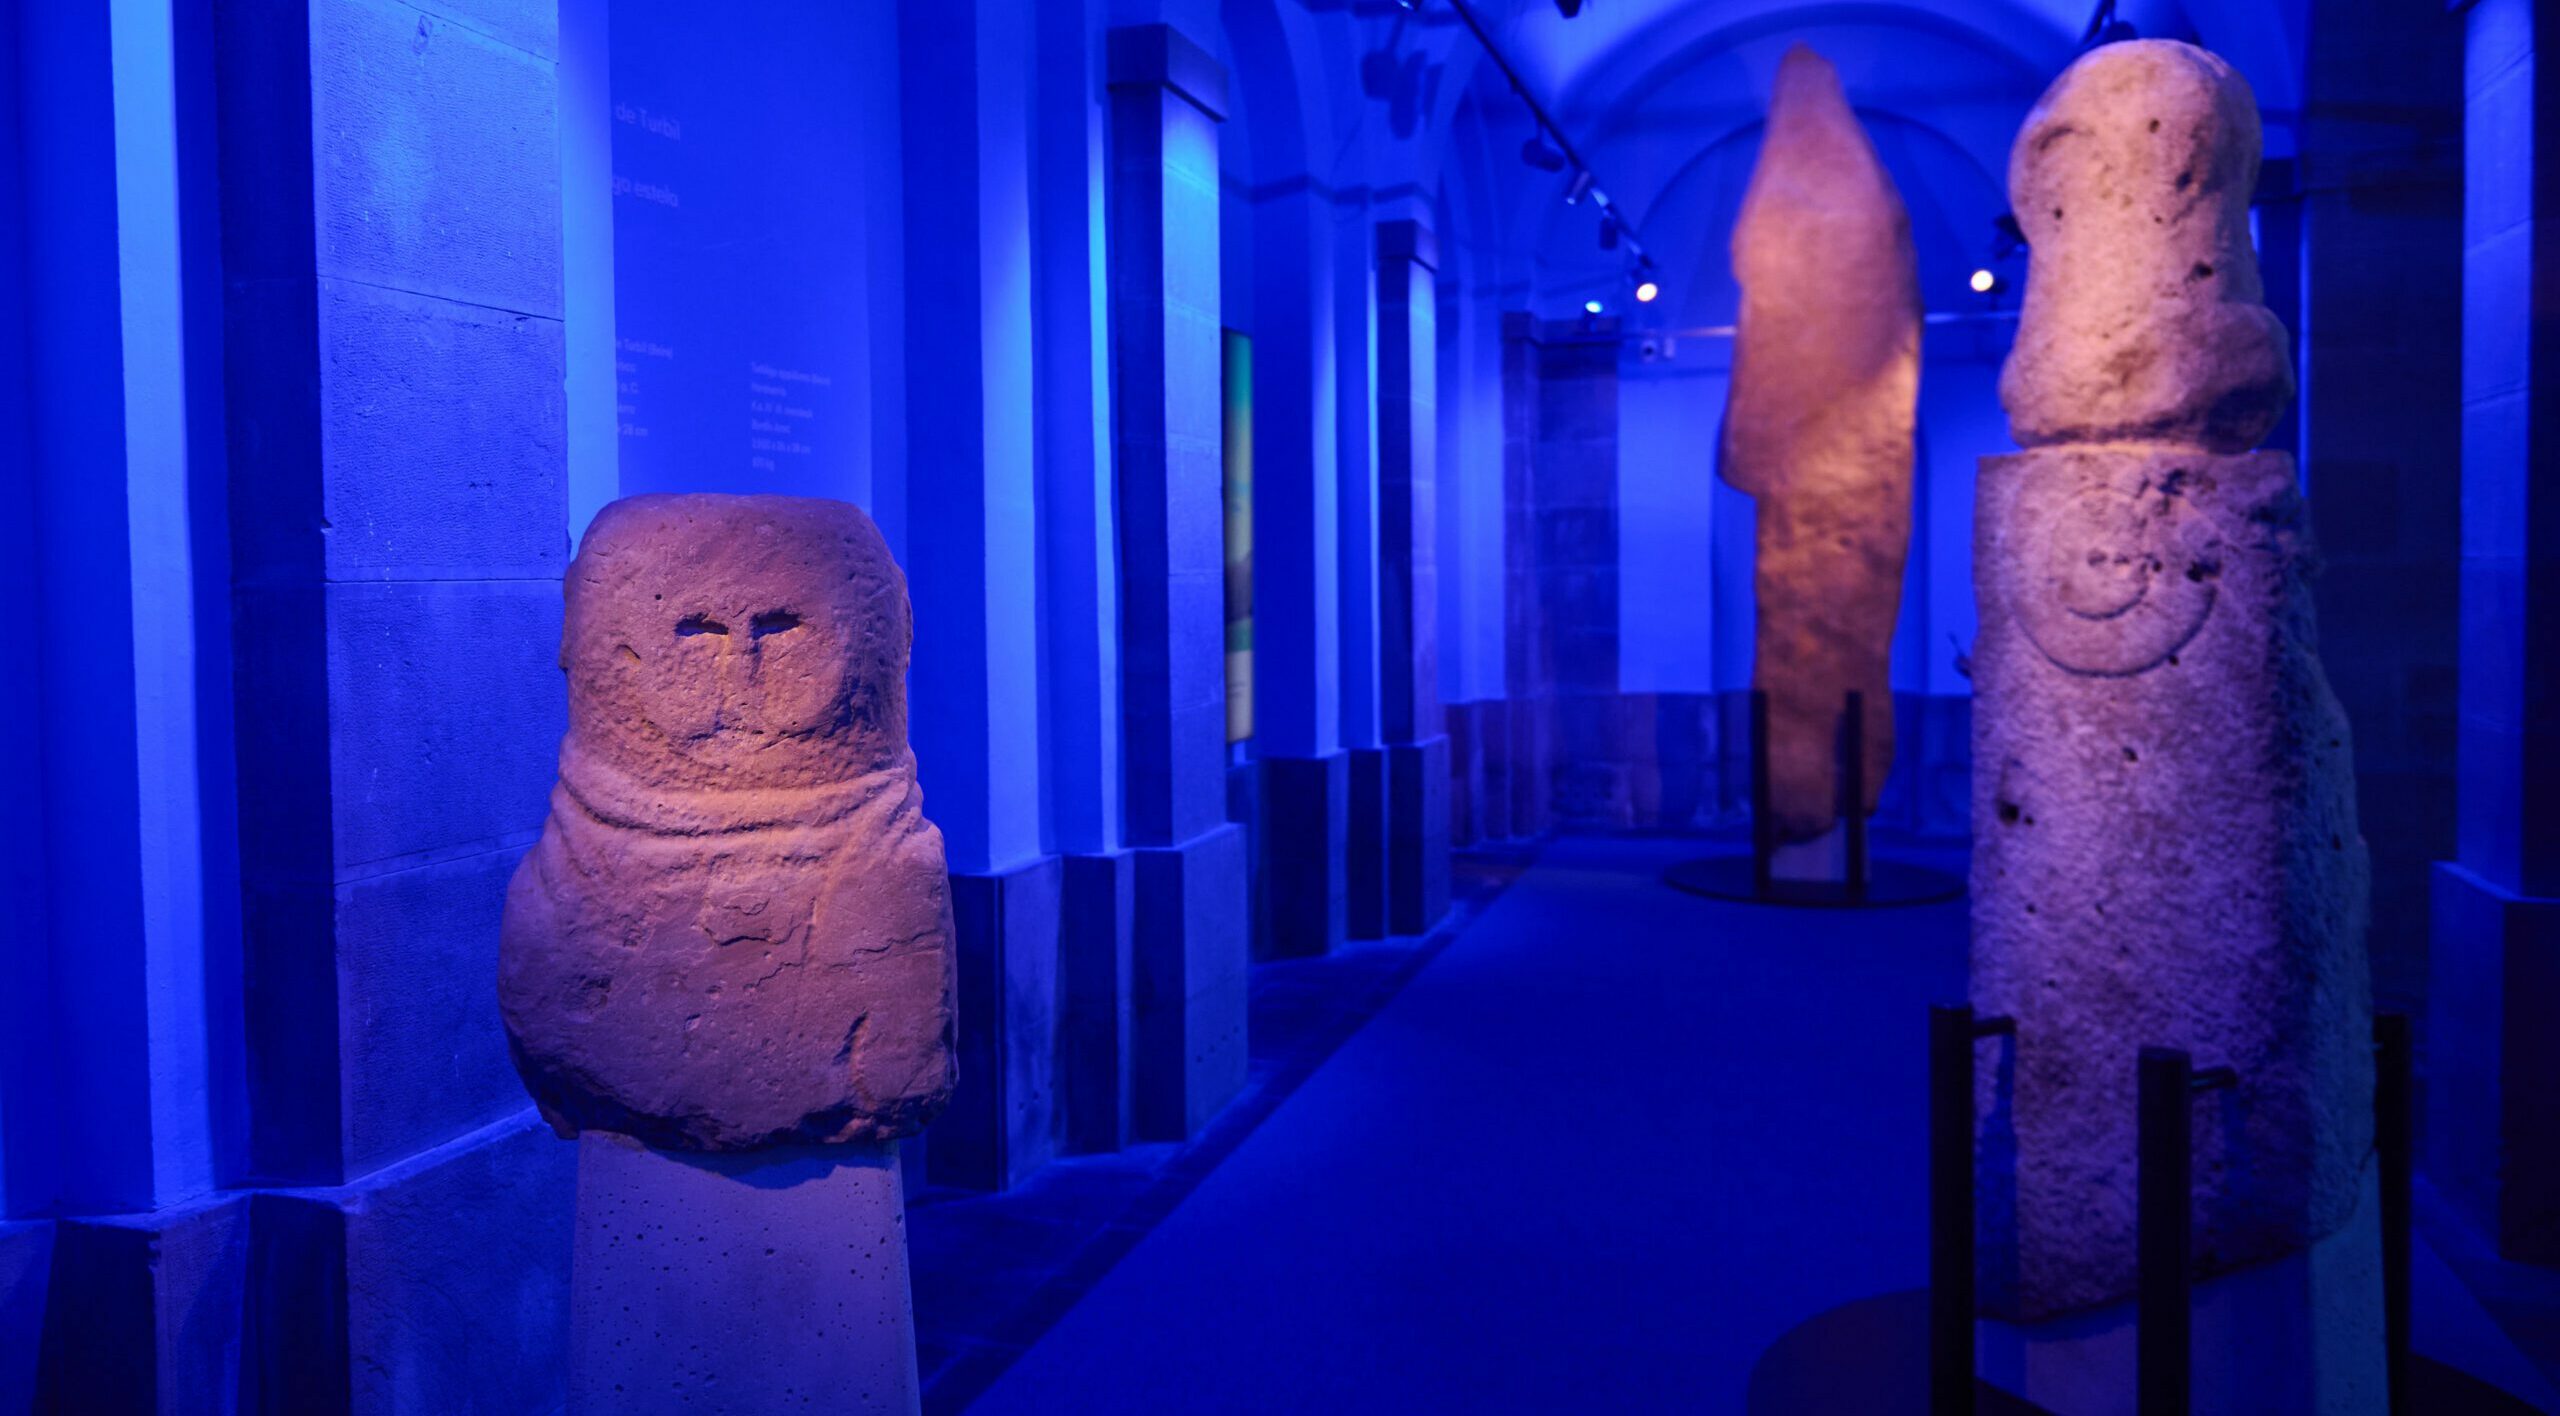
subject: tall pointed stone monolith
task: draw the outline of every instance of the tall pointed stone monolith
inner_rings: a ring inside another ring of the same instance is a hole
[[[1872,811],[1892,760],[1894,737],[1888,666],[1910,529],[1914,418],[1918,383],[1920,308],[1907,214],[1827,60],[1798,44],[1781,60],[1761,150],[1731,243],[1741,302],[1718,473],[1757,502],[1755,687],[1769,695],[1770,795],[1782,844],[1823,838],[1840,818],[1839,730],[1848,692],[1863,694],[1864,798],[1851,809]]]

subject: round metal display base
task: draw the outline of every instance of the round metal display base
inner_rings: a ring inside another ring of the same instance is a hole
[[[1886,908],[1942,903],[1963,897],[1966,881],[1954,874],[1911,863],[1878,857],[1870,859],[1868,885],[1862,898],[1852,898],[1844,883],[1773,880],[1766,895],[1756,889],[1754,859],[1748,852],[1698,858],[1673,865],[1664,872],[1665,883],[1686,892],[1718,900],[1798,908]]]

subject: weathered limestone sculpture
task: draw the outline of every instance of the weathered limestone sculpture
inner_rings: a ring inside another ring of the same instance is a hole
[[[1872,812],[1895,749],[1888,667],[1909,536],[1914,417],[1918,383],[1920,308],[1907,214],[1827,60],[1798,44],[1781,60],[1761,150],[1731,243],[1742,296],[1719,468],[1722,478],[1757,501],[1757,619],[1754,685],[1769,696],[1770,795],[1781,843],[1809,842],[1830,832],[1839,816],[1839,732],[1847,692],[1862,692],[1865,798],[1854,809]]]
[[[2174,41],[2129,41],[2092,50],[2048,90],[2017,139],[2008,180],[2033,256],[2017,342],[2001,386],[2020,454],[1984,460],[1977,490],[1972,988],[1977,1008],[2017,1019],[2013,1072],[1984,1080],[1984,1297],[2031,1319],[2130,1295],[2135,1265],[2136,1057],[2142,1045],[2168,1045],[2237,1071],[2237,1090],[2198,1102],[2194,1141],[2197,1256],[2214,1269],[2298,1251],[2338,1229],[2354,1210],[2372,1134],[2369,983],[2363,944],[2368,881],[2346,724],[2315,656],[2309,533],[2290,456],[2254,450],[2293,393],[2284,331],[2262,303],[2246,210],[2259,167],[2260,125],[2247,85],[2216,56]]]
[[[570,724],[548,821],[508,892],[501,963],[501,1009],[527,1086],[558,1131],[612,1131],[663,1149],[720,1151],[896,1138],[917,1131],[943,1107],[953,1083],[950,907],[940,834],[924,817],[905,725],[904,680],[912,628],[903,579],[870,519],[850,504],[793,498],[704,496],[631,497],[598,515],[567,575],[562,663],[570,682]]]
[[[706,1390],[736,1410],[798,1409],[815,1392],[849,1410],[914,1412],[918,1390],[897,1153],[888,1143],[922,1129],[954,1087],[952,926],[941,836],[922,813],[903,700],[912,624],[903,578],[871,520],[850,504],[787,497],[689,495],[627,498],[599,514],[566,576],[562,664],[569,677],[570,721],[549,820],[512,881],[503,925],[500,996],[520,1073],[555,1129],[581,1140],[572,1304],[571,1410],[578,1413],[688,1411]]]

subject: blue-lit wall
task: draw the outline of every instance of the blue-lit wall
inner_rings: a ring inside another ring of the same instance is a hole
[[[775,491],[872,503],[874,292],[896,268],[896,18],[887,10],[820,4],[771,4],[724,11],[646,0],[616,0],[611,9],[613,261],[622,491]],[[901,310],[893,305],[876,313],[893,329]],[[873,244],[885,242],[888,259],[874,264]]]
[[[2008,137],[2076,38],[2069,5],[1599,5],[1573,26],[1539,2],[1486,7],[1661,263],[1666,299],[1638,310],[1591,214],[1520,157],[1524,110],[1443,10],[1273,0],[692,4],[666,0],[314,0],[286,6],[0,2],[0,595],[24,630],[0,734],[36,748],[0,780],[0,882],[16,947],[0,949],[0,1410],[49,1372],[316,1407],[540,1409],[559,1394],[570,1156],[525,1109],[489,987],[503,885],[540,821],[561,721],[557,577],[595,509],[633,491],[771,491],[846,498],[871,510],[909,574],[918,634],[910,699],[926,804],[950,845],[973,1092],[921,1147],[931,1181],[1009,1185],[1052,1159],[1203,1125],[1239,1057],[1245,951],[1308,954],[1389,926],[1391,850],[1424,839],[1388,771],[1442,750],[1427,699],[1447,704],[1451,827],[1461,839],[1533,837],[1557,824],[1558,787],[1605,779],[1606,806],[1566,825],[1692,825],[1740,790],[1731,701],[1751,674],[1751,505],[1713,475],[1735,297],[1724,250],[1778,51],[1807,37],[1838,62],[1910,207],[1928,309],[1915,525],[1892,677],[1905,706],[1903,825],[1961,831],[1973,459],[2007,446],[1994,388],[2008,310],[1963,288],[1990,251]],[[2539,1080],[2500,1040],[2508,963],[2534,955],[2550,880],[2537,630],[2548,626],[2525,333],[2523,207],[2474,202],[2467,388],[2394,370],[2419,290],[2464,288],[2442,172],[2304,158],[2269,263],[2306,328],[2306,469],[2320,531],[2354,570],[2320,590],[2334,676],[2356,719],[2398,970],[2425,975],[2426,862],[2458,851],[2431,916],[2450,1050],[2441,1074],[2496,1089]],[[1216,556],[1216,332],[1254,339],[1256,736],[1233,756],[1206,738]],[[2223,36],[2259,86],[2279,154],[2328,121],[2334,151],[2398,152],[2355,126],[2391,105],[2428,112],[2446,165],[2457,97],[2360,88],[2358,53],[2286,5],[2232,7]],[[2523,183],[2538,120],[2513,97],[2530,7],[2480,0],[2470,130],[2474,171]],[[2495,1166],[2517,1118],[2445,1103],[2463,1201],[2501,1221]],[[1615,346],[1576,347],[1570,326],[1591,297],[1619,322]],[[1112,47],[1161,22],[1191,46]],[[2462,496],[2441,456],[2459,422]],[[1381,230],[1395,281],[1381,328]]]

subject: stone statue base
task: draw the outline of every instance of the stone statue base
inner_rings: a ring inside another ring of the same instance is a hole
[[[2304,1250],[2195,1285],[2191,1341],[2194,1412],[2247,1413],[2251,1416],[2349,1416],[2387,1409],[2379,1191],[2374,1165],[2366,1165],[2359,1205],[2345,1226]],[[1978,1325],[1983,1380],[2059,1416],[2135,1416],[2136,1328],[2133,1303],[2129,1303],[2030,1326],[1988,1320]]]
[[[581,1137],[574,1258],[569,1411],[575,1416],[651,1416],[655,1413],[826,1411],[912,1415],[921,1409],[899,1164],[895,1143],[792,1148],[738,1153],[669,1153],[591,1131]]]
[[[2238,1086],[2196,1103],[2194,1192],[2198,1259],[2208,1273],[2278,1256],[2332,1233],[2354,1210],[2358,1171],[2373,1144],[2370,986],[2362,943],[2368,870],[2346,722],[2316,659],[2307,525],[2291,458],[2281,453],[2214,454],[2160,443],[2056,446],[1982,462],[1977,505],[1972,1002],[2018,1021],[2014,1066],[1983,1070],[1982,1295],[1991,1310],[2032,1319],[2107,1304],[2134,1291],[2136,1057],[2145,1044],[2186,1049],[2199,1067],[2232,1066]]]

